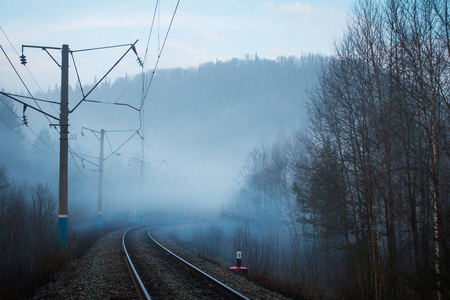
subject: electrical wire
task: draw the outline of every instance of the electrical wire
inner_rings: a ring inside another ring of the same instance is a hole
[[[19,78],[22,83],[29,94],[32,98],[34,98],[27,86],[20,75],[15,67],[7,54],[2,46],[0,44],[0,47],[4,54],[11,66],[14,70],[16,74]]]
[[[30,99],[37,101],[38,101],[54,104],[60,104],[57,102],[48,100],[48,99],[46,100],[37,98],[27,97],[29,96],[20,95],[9,93],[5,93],[1,92],[6,96],[12,96],[21,98]]]
[[[142,104],[141,103],[142,107],[147,96],[156,71],[158,65],[165,45],[171,28],[173,23],[174,18],[176,14],[180,1],[181,0],[178,0],[174,12],[164,39],[163,43],[159,52],[158,53],[157,59],[150,79],[148,83],[144,94]]]
[[[11,126],[1,117],[0,116],[0,121],[1,121],[9,128],[15,133],[19,136],[29,144],[31,145],[40,151],[54,158],[56,158],[53,154],[49,153],[44,150],[40,148],[34,143],[33,143],[30,141],[25,137],[17,131]]]
[[[24,112],[27,107],[31,107],[30,108],[39,112],[56,120],[60,120],[58,118],[51,115],[45,112],[44,111],[26,103],[14,97],[10,94],[2,92],[0,92],[0,95],[3,95],[11,99],[24,105]]]
[[[73,57],[73,52],[69,53],[71,54],[72,60],[74,64],[75,69],[78,81],[82,94],[83,98],[85,98],[84,90],[82,85],[81,81],[77,67],[74,56]]]
[[[101,104],[115,105],[122,106],[126,106],[137,111],[139,111],[139,109],[129,104],[125,103],[110,102],[106,102],[102,101],[94,100],[85,99],[84,101],[87,102]]]
[[[44,141],[43,141],[41,137],[34,132],[31,128],[32,127],[26,126],[26,128],[28,128],[42,143],[48,147],[51,151],[57,155],[58,155],[55,150]],[[20,117],[5,103],[2,97],[0,97],[0,101],[8,108],[13,115],[21,121]]]
[[[27,71],[31,77],[38,88],[47,100],[48,102],[49,100],[38,83],[33,75],[26,65],[24,65]],[[6,33],[0,25],[0,28],[12,48],[18,57],[20,57],[19,54],[10,40]],[[37,101],[33,96],[23,81],[20,76],[19,77],[30,95],[40,110],[42,111],[42,109]],[[45,113],[44,116],[47,120],[50,124],[51,122],[49,118]],[[58,110],[52,105],[51,106],[58,114]],[[8,60],[9,61],[10,61],[5,52],[2,47],[3,51]],[[59,132],[58,128],[54,127],[55,130],[59,133]],[[46,50],[49,55],[51,56],[48,52],[47,50]],[[16,73],[18,72],[15,69]]]
[[[74,156],[78,157],[79,158],[83,160],[81,161],[85,161],[97,167],[99,167],[99,165],[93,162],[86,158],[85,157],[91,158],[99,160],[99,157],[91,156],[92,155],[81,154],[77,153],[71,149],[70,149]]]
[[[151,145],[138,133],[138,134],[146,145],[148,146],[159,159],[161,159],[161,157]]]
[[[111,152],[115,152],[114,151],[112,147],[111,143],[109,139],[109,137],[107,133],[105,133],[106,139],[109,145]]]
[[[131,44],[119,45],[103,47],[84,49],[77,50],[71,51],[72,58],[76,71],[78,80],[83,95],[83,99],[69,112],[72,113],[84,100],[85,102],[87,96],[96,88],[127,54],[131,50],[133,50],[137,56],[136,50],[134,46],[137,42]],[[82,86],[80,77],[77,69],[75,59],[73,55],[74,52],[79,52],[86,51],[97,50],[120,47],[128,46],[132,45],[113,66],[109,70],[91,90],[86,94],[85,94]],[[36,104],[47,119],[50,122],[47,115],[46,116],[36,99],[32,94],[17,70],[12,63],[3,47],[0,44],[0,47],[11,66],[27,91],[31,98],[25,97],[34,100]],[[87,178],[91,179],[84,174],[79,167],[75,159],[75,155],[86,161],[92,163],[92,162],[81,157],[73,151],[69,145],[69,149],[73,160],[76,166],[82,175]],[[136,133],[136,132],[129,138],[120,146],[108,156],[105,160],[114,154],[128,142]],[[39,137],[31,128],[27,126],[27,128],[53,152],[57,154],[54,150]],[[28,68],[26,68],[36,84],[47,99],[46,102],[50,102],[46,96],[33,76]],[[20,56],[4,31],[2,27],[0,28],[5,36],[17,55]],[[114,104],[121,105],[125,105],[137,110],[137,109],[128,104],[118,103]],[[4,104],[10,109],[13,114],[20,120],[20,117],[15,114],[3,101],[3,99],[1,99]],[[18,134],[18,133],[2,119],[3,122],[11,129]],[[57,62],[44,47],[43,49],[48,53],[55,62],[59,65]],[[112,151],[112,148],[108,137],[108,141]],[[124,91],[121,96],[126,92]],[[138,58],[139,62],[140,62],[139,56]],[[143,66],[142,62],[141,64],[142,68]],[[22,138],[26,139],[22,135]],[[40,99],[38,100],[45,101]]]
[[[160,19],[161,19],[160,17],[161,5],[159,5],[158,8],[158,54],[160,51]]]
[[[100,50],[114,48],[129,46],[135,45],[133,44],[122,44],[120,45],[107,46],[92,48],[82,49],[76,50],[72,50],[72,52],[83,52],[87,51]]]
[[[110,157],[113,155],[119,150],[130,140],[138,133],[137,131],[132,135],[123,143],[114,151],[108,156],[104,159],[105,161]]]
[[[116,62],[106,73],[91,89],[78,103],[73,109],[69,111],[71,113],[76,110],[76,109],[82,102],[86,100],[86,96],[87,98],[91,92],[104,80],[107,76],[119,63],[128,53],[128,52],[134,48],[134,46],[138,41],[137,39],[136,42],[132,44],[131,45],[129,49],[119,58]]]
[[[35,78],[32,74],[31,72],[26,65],[24,65],[29,74],[40,91],[44,96],[47,100],[49,100],[38,83],[37,82]],[[0,28],[10,45],[11,47],[14,51],[18,57],[20,57],[19,54],[10,40],[8,36],[1,26],[0,27]],[[58,112],[54,106],[52,105],[56,112]]]
[[[15,67],[14,66],[11,61],[7,54],[1,45],[0,46],[5,56],[12,67],[22,83],[27,91],[38,107],[42,112],[42,109],[39,104],[34,97],[25,83]],[[9,42],[11,43],[9,39],[3,29],[2,27],[2,31],[6,37]],[[17,51],[15,49],[12,44],[11,45],[16,53],[18,55]],[[46,117],[49,123],[51,123],[47,115]],[[29,72],[32,77],[34,78],[31,74],[31,72]]]
[[[75,164],[75,165],[82,176],[86,178],[87,179],[93,179],[93,177],[89,177],[83,173],[83,172],[78,165],[74,157],[74,153],[70,147],[69,148],[69,153],[70,153]]]
[[[155,19],[156,14],[159,2],[159,0],[157,0],[156,3],[154,12],[152,20],[152,23],[150,29],[145,53],[143,61],[145,65],[146,62],[148,53],[148,49],[152,33]]]

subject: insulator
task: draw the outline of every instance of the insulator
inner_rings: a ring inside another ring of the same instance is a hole
[[[22,117],[23,124],[26,126],[28,126],[28,123],[27,118],[24,114]]]
[[[141,59],[142,58],[137,57],[137,61],[140,66],[143,67],[143,63]]]
[[[20,57],[21,64],[25,65],[27,62],[26,57],[23,53]]]

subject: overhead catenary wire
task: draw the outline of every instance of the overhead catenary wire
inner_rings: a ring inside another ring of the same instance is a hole
[[[155,66],[152,72],[151,77],[146,87],[143,95],[143,99],[141,102],[141,106],[143,106],[146,98],[147,96],[156,71],[158,65],[165,45],[171,28],[177,11],[180,1],[181,0],[178,0],[173,14],[167,31],[163,42],[161,48],[158,52],[157,60],[156,61]]]
[[[103,159],[105,162],[108,158],[117,153],[118,149],[119,150],[127,143],[137,134],[137,130],[131,130],[125,129],[123,130],[105,130],[105,136],[108,143],[111,151],[110,155]],[[123,143],[117,148],[114,150],[111,143],[109,139],[108,132],[133,132],[133,134]],[[81,154],[77,153],[74,152],[74,155],[89,162],[97,167],[100,166],[90,161],[83,157],[87,157],[97,159],[101,159],[98,157],[94,156],[85,154]],[[99,131],[84,127],[81,128],[92,132],[97,139],[100,140],[100,138],[96,134],[100,132]]]
[[[81,102],[85,101],[90,102],[103,103],[108,104],[107,102],[103,102],[92,100],[85,99],[109,73],[120,61],[127,53],[131,48],[136,52],[134,48],[134,44],[138,41],[136,41],[118,61],[113,66],[91,90],[86,94],[82,90],[83,98],[70,112],[72,112],[78,107]],[[86,51],[96,50],[119,47],[124,46],[128,46],[129,44],[121,45],[94,48],[75,50],[71,51],[72,57],[74,64],[75,68],[77,68],[75,60],[73,56],[73,52],[77,52]],[[159,61],[163,49],[169,32],[172,25],[173,20],[173,16],[167,33],[161,48],[161,45],[159,39],[159,29],[158,32],[158,60]],[[32,99],[37,102],[35,97],[32,94],[8,57],[7,57],[11,65],[27,90],[31,97],[27,99]],[[59,65],[57,61],[48,53],[47,49],[59,49],[61,48],[49,47],[32,46],[30,47],[40,48],[46,51],[57,64]],[[136,134],[140,134],[137,130],[130,138],[111,154],[111,155],[115,153],[127,142]],[[154,17],[155,19],[156,12],[159,7],[158,13],[160,18],[160,2],[159,0],[155,8]],[[80,76],[77,69],[77,76],[81,89],[83,89]],[[123,104],[115,103],[118,105],[125,105],[136,110],[140,111],[140,109],[137,109],[128,104]],[[31,73],[27,67],[28,71],[37,85],[38,85],[34,77]],[[175,15],[180,1],[179,0],[175,9],[174,14]],[[144,136],[144,131],[140,135],[142,139]],[[45,94],[39,86],[39,88],[44,96]],[[139,131],[143,128],[142,122]],[[158,61],[154,67],[157,69]],[[52,102],[48,101],[53,104],[57,104],[56,102]],[[141,102],[141,108],[144,102]],[[6,52],[2,49],[6,56]],[[0,29],[4,32],[3,28]],[[17,51],[14,52],[18,55]],[[144,84],[143,86],[143,92],[144,90]],[[45,118],[48,118],[47,114]],[[40,107],[38,103],[36,104]],[[142,98],[145,100],[145,97]],[[160,21],[158,18],[158,22]],[[146,91],[148,92],[148,88]]]
[[[143,61],[144,63],[145,64],[146,64],[148,52],[148,49],[151,38],[152,33],[154,24],[155,18],[157,11],[158,6],[159,4],[159,0],[157,0],[155,5],[155,9],[154,11],[151,25],[147,42],[146,49]]]
[[[49,123],[51,123],[49,117],[50,115],[44,112],[37,101],[41,101],[50,103],[55,104],[59,104],[58,102],[54,102],[49,100],[44,92],[27,66],[25,64],[25,67],[31,77],[38,88],[47,100],[47,101],[40,99],[36,99],[31,93],[29,89],[13,65],[3,48],[2,49],[3,52],[16,73],[31,97],[21,96],[22,97],[34,100],[36,104],[39,108],[40,112],[42,112]],[[46,143],[28,126],[26,127],[45,145],[55,154],[59,155]],[[19,55],[6,33],[0,25],[1,32],[2,31],[9,43],[12,48],[19,58]],[[82,172],[73,156],[73,152],[69,146],[69,149],[75,164],[80,173],[85,177],[91,179]],[[35,147],[44,153],[49,154],[38,147],[33,143],[27,140],[26,138],[19,134],[22,138]],[[14,113],[10,108],[2,101],[11,111],[20,121],[20,117]],[[57,64],[59,66],[58,62],[54,59],[46,49],[44,49]],[[13,128],[4,122],[7,126],[11,128],[13,131],[17,133]],[[59,133],[58,127],[54,126],[54,129]],[[52,108],[57,112],[59,111],[52,105]]]
[[[83,95],[83,99],[69,112],[73,112],[81,103],[86,100],[87,96],[96,88],[117,65],[125,56],[130,50],[133,50],[137,56],[136,50],[134,46],[138,41],[137,41],[132,44],[118,45],[112,46],[83,49],[70,51],[74,65],[76,68],[76,63],[73,56],[73,52],[78,52],[104,49],[120,47],[127,46],[131,46],[122,56],[109,70],[91,90],[86,94],[84,92],[83,87],[81,83],[81,79],[77,69],[77,75],[80,86],[82,90]],[[9,58],[5,50],[0,46],[1,48],[11,66],[14,70],[17,75],[28,92],[31,97],[27,99],[33,99],[36,103],[39,108],[39,110],[15,98],[10,95],[5,95],[18,102],[24,105],[24,112],[27,107],[30,107],[44,114],[50,124],[49,116],[54,118],[58,120],[58,119],[46,113],[41,109],[37,100],[32,94],[30,90],[27,86],[17,70]],[[34,46],[22,45],[22,53],[24,47],[39,48],[47,52],[56,64],[60,67],[62,67],[46,49],[62,49],[60,48],[52,47],[48,47]],[[76,165],[80,172],[84,175],[76,162],[74,153],[69,147],[72,157]],[[130,138],[111,154],[111,155],[115,153],[137,133],[134,133]],[[128,104],[120,103],[116,103],[116,105],[121,105],[128,106],[133,109],[138,110],[136,108]],[[17,55],[18,55],[17,51],[15,50],[6,34],[2,28],[1,28]],[[30,128],[28,129],[31,131],[45,144],[35,132]],[[28,68],[27,69],[28,71],[37,85],[38,85]],[[103,102],[91,100],[89,101],[92,102],[102,103]],[[55,102],[50,102],[48,99],[47,102],[54,104],[60,104]],[[138,60],[142,68],[142,63],[138,56]],[[45,94],[40,87],[39,87],[43,95]],[[20,117],[16,116],[20,121]],[[43,101],[45,100],[39,99]]]
[[[33,95],[32,94],[27,86],[20,75],[12,62],[4,49],[0,44],[0,47],[5,56],[13,69],[27,91],[30,96],[34,99]],[[36,104],[38,105],[37,101]]]
[[[76,105],[73,109],[68,112],[73,113],[76,109],[82,102],[86,100],[86,99],[95,88],[104,80],[107,76],[119,63],[128,53],[128,52],[134,48],[134,46],[138,41],[137,39],[129,48],[116,62],[106,73],[91,89]],[[75,52],[77,51],[72,51]]]
[[[38,88],[39,90],[45,98],[49,101],[45,93],[29,69],[26,65],[24,65],[28,73]],[[21,57],[10,40],[8,36],[2,27],[0,25],[0,28],[4,35],[11,47],[14,51],[16,53],[17,57]],[[52,104],[52,108],[58,113],[58,111]],[[55,127],[54,127],[57,132],[59,133],[58,129]],[[51,121],[47,119],[49,122]],[[59,104],[58,102],[57,104]]]
[[[36,148],[37,149],[45,154],[54,158],[55,158],[55,155],[51,154],[52,153],[47,152],[39,147],[34,143],[30,141],[15,129],[10,125],[0,116],[0,121],[1,121],[10,129],[25,141],[29,144]]]
[[[110,142],[108,134],[105,132],[106,139],[110,148],[111,152],[115,152],[114,151],[112,147],[111,142]]]
[[[44,141],[42,139],[39,135],[34,132],[31,127],[27,126],[24,126],[27,128],[45,145],[54,153],[58,155],[58,153],[49,145]],[[0,100],[14,116],[20,120],[21,120],[19,116],[13,111],[11,107],[5,103],[2,97],[0,97]]]
[[[71,149],[70,150],[73,155],[79,158],[83,161],[85,161],[97,167],[99,167],[100,166],[96,163],[95,163],[88,159],[89,158],[97,159],[98,160],[99,158],[94,156],[83,154],[77,153]]]
[[[125,44],[117,45],[107,46],[91,48],[75,50],[70,51],[72,52],[81,52],[90,51],[101,50],[114,48],[130,46],[134,45],[137,41],[133,44]]]
[[[94,179],[91,177],[89,177],[83,173],[83,172],[78,165],[75,159],[74,154],[75,154],[70,147],[69,145],[69,152],[71,155],[75,165],[82,176],[86,178],[87,179]]]
[[[75,60],[74,55],[73,57],[73,52],[70,53],[71,55],[74,66],[77,77],[78,82],[80,87],[80,89],[82,93],[83,98],[85,98],[84,90],[82,85],[78,70]]]
[[[138,134],[141,138],[141,139],[153,152],[157,157],[161,159],[161,157],[151,145],[138,133]]]
[[[0,92],[0,94],[5,96],[11,99],[24,105],[25,108],[30,107],[30,108],[39,112],[43,114],[48,117],[50,117],[56,120],[60,120],[58,118],[51,115],[45,112],[41,109],[35,108],[35,107],[24,102],[20,100],[15,97],[14,97],[10,94],[2,92]],[[50,124],[50,120],[48,120],[49,122]]]
[[[49,101],[49,100],[39,84],[36,79],[26,65],[24,65],[27,71],[31,78],[34,82],[44,97]],[[19,54],[6,33],[0,25],[0,29],[2,30],[3,34],[6,38],[7,39],[9,44],[16,54],[18,58],[19,57],[21,56]],[[52,104],[51,106],[56,113],[58,113],[58,111]],[[59,131],[57,127],[54,127],[54,128],[59,134]],[[46,115],[45,117],[50,124],[50,121]],[[39,108],[39,104],[36,103],[38,106]]]
[[[0,47],[1,49],[11,66],[14,70],[16,74],[19,78],[22,83],[30,96],[34,101],[42,113],[43,111],[39,104],[35,98],[32,94],[28,87],[25,83],[20,75],[12,62],[6,52],[0,44]],[[48,118],[49,114],[44,114],[47,119],[49,122],[50,124],[50,120]],[[2,30],[6,37],[6,33]],[[14,51],[18,54],[16,50],[14,48]]]
[[[18,98],[32,99],[32,100],[44,102],[46,103],[57,104],[59,105],[59,102],[47,100],[36,98],[26,96],[22,95],[15,94],[11,93],[6,93],[2,92],[0,93],[6,96],[12,96]]]
[[[129,104],[125,103],[109,102],[94,100],[85,99],[84,101],[87,102],[101,104],[115,105],[122,106],[126,106],[137,111],[139,111],[139,109]]]
[[[139,112],[140,126],[138,133],[141,139],[141,145],[142,161],[146,160],[145,159],[144,148],[144,143],[146,143],[145,136],[145,121],[144,105],[152,82],[162,54],[169,33],[180,2],[180,0],[178,0],[167,31],[162,47],[160,45],[160,1],[158,0],[155,5],[155,9],[153,14],[152,23],[150,29],[144,57],[144,64],[147,63],[149,43],[150,43],[151,37],[153,30],[156,14],[158,10],[158,49],[156,62],[154,67],[149,82],[146,81],[146,71],[142,67],[142,79],[141,100]],[[153,148],[147,142],[147,145],[151,148],[153,152],[159,156]]]
[[[133,135],[132,135],[123,143],[115,150],[109,155],[104,159],[105,161],[113,155],[116,154],[118,150],[119,150],[130,140],[139,132],[137,131],[135,131]]]

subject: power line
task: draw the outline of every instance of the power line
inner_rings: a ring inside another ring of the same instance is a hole
[[[123,143],[115,150],[108,156],[103,160],[106,160],[113,155],[119,150],[138,133],[138,131],[134,131],[136,132],[132,135]]]
[[[48,101],[49,100],[44,92],[29,69],[26,65],[24,65],[28,73],[33,80],[36,85],[40,91]],[[18,57],[20,57],[19,54],[10,40],[6,33],[0,25],[0,28],[4,35],[8,41],[10,45]],[[51,105],[54,110],[58,113],[58,110],[52,105]],[[59,133],[58,129],[55,127],[54,127],[57,132]],[[47,119],[49,122],[51,121],[47,118]],[[59,104],[58,102],[57,104]]]
[[[157,157],[161,159],[161,157],[156,151],[147,141],[142,135],[138,133],[138,134],[141,138],[141,139],[153,152]]]
[[[14,66],[11,61],[7,54],[1,45],[0,46],[5,56],[17,75],[24,86],[29,94],[41,111],[42,111],[42,109],[39,104],[34,97],[25,83],[15,67]],[[50,124],[50,120],[49,120],[47,115],[44,114],[47,119],[49,122]],[[3,30],[2,28],[3,33],[5,33]],[[17,53],[17,51],[13,50]]]
[[[55,150],[39,137],[31,128],[32,127],[26,126],[26,128],[28,128],[42,143],[48,147],[51,151],[57,155],[58,155]],[[19,116],[11,109],[11,107],[5,103],[2,97],[0,97],[0,101],[7,107],[14,116],[20,120],[21,120]]]
[[[148,83],[147,87],[143,96],[143,99],[141,105],[143,105],[145,100],[147,96],[157,68],[162,53],[165,45],[171,28],[173,23],[174,18],[176,14],[180,1],[181,0],[178,0],[171,20],[167,31],[160,51],[158,53],[157,59],[149,82]]]
[[[73,109],[68,112],[73,113],[76,109],[82,102],[86,100],[86,96],[87,98],[89,95],[107,76],[119,63],[128,53],[130,50],[134,49],[134,45],[139,41],[137,39],[130,47],[116,62],[106,73],[91,89],[78,103]],[[85,49],[85,51],[88,51],[88,49]],[[95,48],[91,49],[94,50],[95,50]],[[78,52],[76,51],[71,51],[74,52]]]
[[[5,93],[1,92],[6,96],[12,96],[21,98],[30,99],[37,101],[39,101],[54,104],[59,104],[59,103],[55,101],[51,101],[47,99],[47,100],[36,98],[26,96],[22,95],[20,95],[9,93]]]
[[[14,70],[16,74],[19,78],[22,83],[28,92],[31,97],[34,98],[27,86],[20,75],[15,67],[12,63],[9,57],[2,46],[0,44],[0,47],[4,54],[11,66]]]
[[[100,50],[114,48],[129,46],[130,46],[134,45],[137,41],[133,44],[127,44],[117,45],[107,46],[92,48],[83,49],[75,50],[70,51],[72,52],[83,52],[87,51]]]
[[[16,130],[11,126],[0,116],[0,120],[9,128],[15,133],[28,143],[40,151],[48,155],[48,156],[55,157],[54,155],[47,152],[40,148],[35,144],[30,141]]]
[[[146,49],[143,61],[145,65],[146,61],[148,52],[148,49],[152,33],[155,19],[156,14],[159,3],[159,0],[157,0],[156,5],[155,3],[155,8],[152,20],[152,23],[150,29],[147,43],[146,48]]]
[[[25,109],[28,107],[41,113],[56,120],[60,120],[58,118],[51,115],[45,112],[41,109],[36,108],[31,105],[27,104],[24,102],[20,100],[15,97],[14,97],[10,94],[2,92],[0,92],[0,94],[5,96],[11,99],[24,105],[24,111],[25,113]],[[50,120],[49,121],[50,123]]]
[[[95,100],[84,99],[85,102],[87,102],[101,104],[115,105],[122,106],[126,106],[137,111],[139,111],[139,109],[131,105],[126,103],[108,102],[101,101]]]
[[[74,64],[75,69],[78,81],[83,98],[85,98],[84,90],[82,85],[78,70],[75,60],[74,55],[73,57],[73,52],[69,53],[71,54],[72,60]]]
[[[69,152],[71,155],[76,167],[77,167],[78,170],[82,175],[84,177],[87,179],[93,179],[92,177],[88,177],[88,176],[84,174],[78,165],[75,159],[74,154],[75,154],[69,146]]]

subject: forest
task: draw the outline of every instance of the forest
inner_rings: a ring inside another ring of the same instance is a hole
[[[450,115],[449,87],[450,63],[449,13],[447,1],[357,1],[343,38],[335,44],[335,53],[323,64],[318,76],[318,84],[309,91],[308,122],[305,128],[281,137],[277,141],[257,147],[250,154],[243,170],[241,186],[235,197],[235,205],[223,210],[223,217],[239,221],[230,237],[240,237],[233,247],[240,247],[247,256],[247,264],[261,275],[273,274],[282,281],[298,286],[297,294],[309,298],[374,299],[449,299],[449,229],[450,172],[449,149]]]

